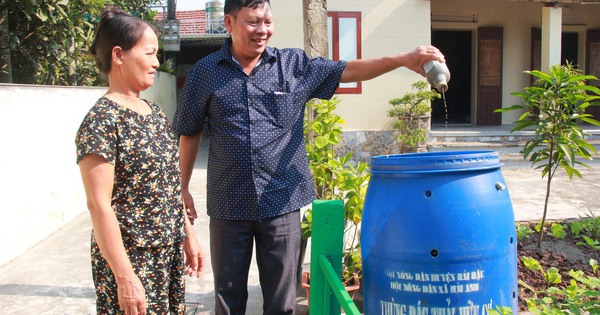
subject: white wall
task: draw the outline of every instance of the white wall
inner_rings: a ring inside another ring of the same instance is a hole
[[[377,57],[409,51],[420,45],[430,44],[429,1],[417,0],[328,0],[328,11],[345,11],[362,12],[362,59]],[[342,128],[347,131],[362,130],[374,130],[391,129],[391,119],[386,116],[390,107],[388,100],[400,96],[410,90],[410,84],[422,78],[411,71],[404,69],[397,69],[385,75],[363,83],[362,88],[363,92],[359,95],[337,95],[342,100],[336,112],[347,122]],[[291,47],[303,48],[303,28],[302,1],[292,0],[281,0],[273,4],[275,33],[271,40],[269,45],[280,48]]]
[[[159,105],[171,123],[172,123],[176,111],[177,103],[176,79],[175,75],[170,74],[163,72],[157,72],[154,85],[141,93],[141,98],[153,101]]]
[[[2,177],[0,184],[1,207],[0,218],[0,265],[9,261],[40,241],[72,219],[86,210],[85,196],[82,186],[76,160],[74,139],[76,130],[86,112],[106,90],[101,88],[50,87],[45,86],[0,84],[0,137],[2,138],[3,152],[0,156],[0,173]]]
[[[271,2],[274,26],[274,33],[269,42],[269,46],[280,48],[299,48],[303,49],[303,24],[302,1],[294,0],[276,0]]]
[[[93,88],[0,84],[0,138],[2,145],[2,153],[0,159],[0,265],[5,264],[45,238],[68,222],[87,210],[85,196],[76,160],[75,143],[75,134],[84,116],[97,99],[106,92],[106,88]],[[144,96],[150,100],[158,100],[166,104],[175,104],[174,94],[174,76],[163,74],[159,75],[173,81],[172,87],[165,98],[161,82]]]
[[[330,1],[329,10],[334,11],[362,11],[362,59],[385,56],[410,51],[420,45],[429,44],[431,40],[430,35],[429,1],[415,0],[390,0],[368,1],[355,0],[349,1]],[[388,101],[393,98],[401,96],[409,90],[412,83],[423,78],[419,75],[404,68],[400,68],[377,78],[362,83],[363,94],[357,95],[340,95],[341,103],[336,112],[347,121],[343,129],[347,131],[391,129],[392,118],[387,117],[387,113],[390,108]]]

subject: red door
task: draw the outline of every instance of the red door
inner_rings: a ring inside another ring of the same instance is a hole
[[[503,29],[500,26],[491,28],[478,28],[477,69],[477,102],[476,125],[501,125],[501,114],[493,112],[495,110],[502,107],[502,64],[503,56],[502,52],[503,40]]]
[[[600,30],[587,30],[586,51],[586,67],[585,73],[596,77],[600,79]],[[600,119],[600,106],[591,106],[587,108],[586,112],[593,115],[596,120]],[[600,80],[589,81],[588,84],[600,87]]]
[[[531,28],[531,51],[530,70],[541,70],[541,51],[542,47],[541,38],[541,28]],[[530,76],[530,85],[534,85],[533,84],[535,80],[535,76]]]

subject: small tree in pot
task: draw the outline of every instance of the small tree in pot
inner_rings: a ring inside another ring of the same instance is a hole
[[[426,146],[427,141],[431,115],[431,101],[441,97],[441,94],[431,88],[429,84],[425,81],[417,81],[410,86],[417,92],[412,93],[406,93],[403,97],[391,99],[388,103],[393,106],[388,112],[388,116],[396,119],[393,124],[393,128],[398,132],[395,138],[398,144],[400,153],[417,152],[422,152],[427,151]]]

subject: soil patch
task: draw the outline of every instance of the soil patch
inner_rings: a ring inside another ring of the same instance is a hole
[[[580,237],[573,236],[568,230],[564,239],[556,238],[550,235],[546,232],[543,238],[541,249],[537,246],[538,233],[537,232],[519,241],[517,245],[518,267],[518,279],[526,283],[532,289],[525,288],[519,284],[519,311],[526,311],[527,309],[525,298],[529,298],[534,297],[534,292],[530,289],[541,292],[552,286],[564,288],[571,277],[567,274],[571,270],[581,270],[587,275],[593,275],[593,270],[589,263],[590,258],[600,261],[600,251],[586,245],[576,245],[584,240]],[[544,279],[543,275],[538,271],[533,271],[525,267],[523,263],[523,257],[530,257],[536,259],[545,271],[552,266],[558,269],[564,283],[549,285]],[[529,225],[532,230],[538,222],[519,222],[520,225]],[[548,225],[551,223],[569,224],[569,222],[552,221]]]

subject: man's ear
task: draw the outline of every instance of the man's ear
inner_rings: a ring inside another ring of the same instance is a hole
[[[111,58],[113,63],[120,65],[122,64],[123,50],[120,46],[114,46],[111,52]]]
[[[231,14],[226,14],[224,17],[224,23],[227,33],[231,33],[232,27],[233,22],[234,18]]]

